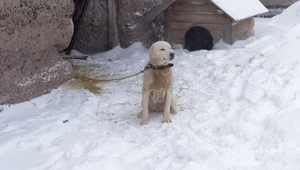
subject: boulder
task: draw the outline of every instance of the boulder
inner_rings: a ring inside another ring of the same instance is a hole
[[[52,89],[57,87],[71,78],[72,78],[72,67],[70,63],[62,59],[63,55],[58,52],[64,49],[69,45],[73,32],[73,23],[71,19],[74,9],[74,5],[72,0],[0,0],[0,54],[1,58],[0,63],[0,104],[16,103],[28,100],[48,92]]]
[[[73,48],[85,54],[92,54],[105,51],[108,50],[108,9],[108,5],[107,0],[90,0],[86,11],[84,15],[78,31],[77,37]],[[78,21],[81,10],[74,12],[74,18],[73,16],[74,21]],[[79,0],[78,7],[80,9],[82,9],[84,4],[80,1]]]
[[[129,46],[135,42],[142,42],[144,46],[149,46],[155,41],[164,39],[164,17],[163,13],[158,16],[152,21],[148,23],[143,23],[143,18],[142,16],[152,8],[162,2],[162,0],[153,0],[149,1],[141,0],[116,0],[117,12],[118,29],[118,33],[119,43],[121,47],[125,48]],[[108,28],[108,5],[107,0],[90,0],[90,3],[88,7],[84,16],[78,32],[78,36],[75,43],[74,48],[79,51],[86,54],[92,54],[102,52],[109,50],[108,37],[109,33]],[[74,15],[74,22],[79,18],[80,11],[76,11]],[[80,10],[84,5],[80,2],[78,5]]]
[[[119,38],[120,46],[125,48],[135,42],[142,42],[148,48],[153,42],[164,39],[164,14],[162,13],[158,16],[148,23],[143,23],[143,15],[156,5],[160,4],[163,0],[154,0],[150,1],[138,0],[122,0],[118,2],[119,12],[118,16]]]

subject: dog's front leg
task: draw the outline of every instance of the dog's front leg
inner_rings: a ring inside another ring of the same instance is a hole
[[[163,121],[161,122],[166,123],[170,123],[172,122],[170,118],[170,111],[172,100],[173,95],[172,93],[172,89],[168,89],[166,93],[165,105],[164,110]]]
[[[148,119],[149,109],[148,110],[149,100],[150,90],[143,90],[142,95],[142,116],[141,114],[142,119],[140,123],[142,125],[144,125],[148,123]]]
[[[173,114],[177,114],[178,110],[177,112],[177,106],[176,101],[174,96],[173,95],[171,104],[171,108],[170,112]]]

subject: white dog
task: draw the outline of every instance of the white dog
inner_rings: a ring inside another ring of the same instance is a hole
[[[173,92],[173,75],[172,68],[173,64],[169,63],[170,61],[174,59],[175,54],[173,52],[171,47],[169,43],[164,41],[159,41],[153,44],[152,44],[149,50],[150,58],[148,62],[146,67],[147,69],[144,73],[143,83],[142,98],[142,111],[138,117],[142,118],[141,123],[143,125],[148,123],[148,116],[149,112],[159,112],[163,111],[163,118],[162,123],[170,123],[172,122],[170,118],[170,113],[177,114],[176,104],[174,99]]]

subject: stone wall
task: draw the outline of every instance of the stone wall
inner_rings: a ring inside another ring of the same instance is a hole
[[[71,18],[74,8],[72,0],[0,0],[0,53],[1,57],[0,64],[0,104],[7,103],[15,103],[24,101],[41,95],[56,87],[71,78],[72,74],[72,69],[70,64],[62,59],[62,55],[57,52],[67,47],[73,34],[73,24]]]

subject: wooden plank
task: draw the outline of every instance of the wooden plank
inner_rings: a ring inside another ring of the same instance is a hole
[[[213,44],[215,44],[220,40],[223,38],[219,38],[217,39],[213,39]]]
[[[169,42],[172,44],[172,43],[184,45],[185,43],[185,39],[183,38],[175,38],[171,41],[173,42]],[[221,38],[214,38],[213,40],[213,44],[217,43],[220,39],[223,39]]]
[[[244,32],[233,33],[232,36],[234,37],[238,35],[243,35],[249,37],[252,35],[253,35],[254,32],[253,29],[249,29],[251,30],[248,30]]]
[[[234,40],[232,34],[232,24],[230,23],[225,25],[224,24],[223,31],[223,38],[224,42],[228,43],[229,44],[233,44],[234,42]]]
[[[116,4],[115,0],[108,0],[108,19],[109,37],[109,48],[111,49],[118,45],[118,35],[117,18]]]
[[[202,3],[186,2],[175,2],[175,3],[171,5],[172,10],[192,11],[207,12],[215,12],[220,9],[215,5],[211,3]]]
[[[206,27],[208,26],[204,27],[204,26],[200,24],[196,24],[195,26],[200,26],[205,28],[209,31],[213,37],[214,38],[222,38],[223,36],[223,28],[219,29],[210,29],[210,27]],[[181,38],[185,36],[185,33],[189,30],[187,29],[173,29],[173,33],[175,37]]]
[[[228,16],[220,14],[211,14],[194,12],[180,11],[172,11],[172,15],[170,18],[171,21],[183,22],[194,23],[201,23],[205,24],[214,23],[230,23],[231,19]]]
[[[174,38],[172,42],[170,43],[180,44],[184,45],[184,41],[183,38]]]
[[[232,31],[234,35],[234,33],[245,32],[249,30],[253,29],[254,25],[254,18],[250,18],[243,20],[236,23],[233,23],[233,26]]]
[[[263,4],[266,6],[289,6],[298,1],[299,0],[260,0],[262,3]]]
[[[250,37],[249,33],[250,34],[252,33],[249,31],[245,32],[241,32],[236,34],[234,34],[232,36],[235,42],[236,41],[241,40],[245,40],[249,38]]]
[[[155,17],[165,10],[172,4],[177,0],[164,0],[163,2],[158,5],[152,8],[149,12],[145,13],[143,17],[143,21],[147,23],[148,22],[152,21]]]
[[[172,36],[173,38],[172,33],[172,24],[174,24],[170,21],[169,20],[170,14],[170,10],[166,10],[165,13],[165,18],[166,20],[164,34],[165,32],[166,41],[168,42],[172,42]]]
[[[209,24],[193,23],[189,23],[177,22],[173,22],[172,27],[173,29],[177,29],[181,30],[182,29],[186,30],[192,27],[193,26],[200,26],[210,30],[223,30],[223,25],[221,24]]]
[[[180,39],[184,38],[186,31],[184,30],[172,30],[173,36],[176,38],[180,38]]]
[[[179,38],[183,38],[185,36],[186,32],[187,31],[179,30],[173,30],[174,37]],[[222,38],[223,36],[223,32],[215,31],[210,31],[211,34],[213,38]]]
[[[249,38],[249,37],[254,35],[254,30],[252,29],[250,30],[245,33],[248,38]]]

